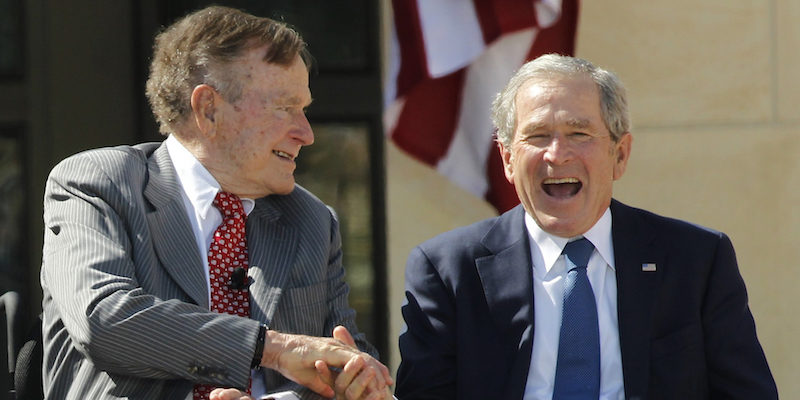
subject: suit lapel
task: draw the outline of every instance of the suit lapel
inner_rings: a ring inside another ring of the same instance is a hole
[[[147,216],[149,226],[153,236],[153,243],[162,266],[182,289],[197,305],[208,308],[208,291],[203,264],[181,196],[176,173],[173,167],[165,143],[156,149],[148,161],[149,180],[144,190],[144,197],[154,206]]]
[[[161,144],[148,161],[149,180],[144,190],[144,196],[153,206],[147,217],[157,254],[164,268],[188,296],[198,305],[208,308],[208,288],[202,259],[198,251],[192,228],[186,214],[176,174],[165,145]],[[280,223],[281,212],[274,206],[269,198],[256,200],[257,206],[248,218],[247,227],[248,249],[251,267],[249,274],[254,281],[250,291],[254,301],[251,305],[251,318],[269,323],[273,316],[285,283],[294,264],[297,234],[295,229]]]
[[[512,343],[517,347],[512,363],[511,374],[504,398],[522,398],[529,368],[533,337],[533,303],[532,270],[530,256],[530,249],[524,224],[523,208],[519,206],[500,216],[497,222],[482,240],[482,244],[494,254],[476,259],[476,265],[491,316],[501,335],[497,340]]]
[[[295,262],[297,242],[297,233],[295,228],[282,224],[280,220],[281,213],[268,197],[257,200],[257,206],[247,219],[247,231],[249,262],[249,276],[253,278],[254,282],[250,292],[254,301],[251,304],[251,319],[262,321],[269,325],[275,313],[281,294]]]
[[[655,232],[635,210],[616,201],[612,201],[611,209],[612,217],[612,234],[614,246],[617,284],[618,320],[625,392],[627,397],[645,396],[647,392],[650,367],[651,316],[653,304],[661,278],[662,271],[666,264],[663,251],[655,241]]]

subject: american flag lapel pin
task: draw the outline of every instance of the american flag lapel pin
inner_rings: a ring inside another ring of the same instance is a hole
[[[655,272],[657,269],[657,267],[655,263],[643,263],[642,266],[642,271],[645,272]]]

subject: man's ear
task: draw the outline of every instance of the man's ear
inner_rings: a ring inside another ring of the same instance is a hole
[[[216,129],[216,115],[219,103],[219,99],[218,94],[214,88],[206,84],[201,84],[194,88],[191,95],[191,106],[193,113],[193,117],[197,127],[202,134],[207,135],[213,134]]]
[[[620,139],[615,145],[616,151],[616,158],[614,168],[613,179],[616,180],[620,179],[625,172],[627,163],[630,157],[633,137],[630,132],[625,132]]]
[[[514,184],[513,178],[514,174],[512,159],[512,154],[511,149],[506,147],[500,140],[497,140],[497,147],[500,154],[504,169],[504,173],[506,178],[509,183]]]

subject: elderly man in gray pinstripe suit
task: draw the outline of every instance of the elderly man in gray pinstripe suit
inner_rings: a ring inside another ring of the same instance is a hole
[[[44,204],[45,231],[41,279],[43,290],[44,388],[47,399],[198,399],[193,388],[199,384],[253,391],[253,396],[291,389],[304,398],[328,397],[377,399],[385,397],[392,382],[387,369],[375,359],[375,350],[356,329],[353,310],[348,306],[337,219],[334,213],[304,188],[295,185],[293,173],[300,148],[313,143],[314,137],[303,110],[311,103],[305,45],[297,33],[279,22],[223,7],[209,7],[186,16],[158,35],[146,91],[162,132],[169,137],[163,142],[92,150],[67,158],[54,168],[47,182]],[[210,311],[211,297],[207,255],[212,237],[223,216],[211,203],[220,191],[240,198],[246,214],[247,274],[234,288],[249,293],[249,318]]]

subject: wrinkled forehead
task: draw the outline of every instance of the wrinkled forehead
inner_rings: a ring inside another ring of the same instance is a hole
[[[518,117],[528,109],[555,105],[577,107],[600,111],[600,95],[598,87],[591,78],[580,76],[560,76],[546,79],[537,78],[528,80],[522,84],[515,97],[516,112]]]
[[[601,129],[604,124],[600,103],[599,91],[592,80],[579,77],[560,77],[551,79],[531,79],[522,85],[516,96],[515,119],[515,131],[523,130],[529,132],[552,128],[556,125],[565,126],[577,129]]]
[[[240,77],[244,86],[245,93],[250,92],[271,99],[284,99],[293,103],[310,103],[311,97],[309,86],[309,75],[304,63],[298,55],[290,65],[284,65],[266,62],[262,59],[251,59],[239,70]]]
[[[529,94],[538,94],[558,90],[563,91],[572,96],[589,96],[594,95],[599,97],[599,89],[594,81],[589,75],[582,73],[571,74],[555,73],[549,73],[547,74],[535,75],[523,82],[517,92],[515,97],[518,101],[521,95],[526,92]]]

